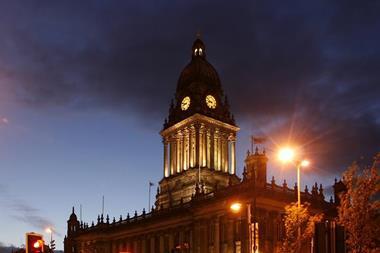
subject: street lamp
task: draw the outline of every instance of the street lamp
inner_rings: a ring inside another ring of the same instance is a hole
[[[50,240],[52,240],[52,234],[53,232],[51,228],[49,227],[45,229],[45,232],[49,234],[50,234]]]
[[[297,170],[297,187],[298,205],[299,209],[301,204],[300,191],[301,186],[300,169],[303,167],[307,167],[311,163],[307,160],[299,160],[294,157],[296,157],[296,153],[293,148],[287,147],[286,147],[279,150],[278,157],[282,162],[287,163],[292,162],[290,163],[295,163]]]
[[[45,232],[49,234],[50,234],[50,247],[53,252],[55,248],[55,240],[53,240],[53,232],[52,228],[49,227],[45,229]]]
[[[247,221],[249,225],[249,239],[248,241],[249,253],[258,253],[258,243],[257,238],[258,240],[257,234],[258,228],[258,224],[255,219],[255,216],[253,221],[252,223],[251,204],[249,203],[243,203],[239,201],[236,201],[231,203],[229,207],[230,211],[234,214],[241,214],[244,205],[246,206],[247,214]]]
[[[230,210],[234,213],[240,213],[242,206],[243,205],[239,202],[233,202],[230,206]]]
[[[289,147],[286,147],[279,150],[278,157],[282,162],[287,163],[292,162],[290,163],[295,163],[297,170],[297,200],[298,211],[300,211],[301,207],[301,199],[300,192],[301,186],[300,169],[303,167],[307,167],[311,163],[307,160],[301,160],[295,159],[296,155],[295,150]],[[301,229],[302,228],[298,227],[298,242],[299,242],[301,235]]]
[[[283,162],[287,162],[285,163],[291,162],[293,161],[295,156],[295,152],[292,148],[288,147],[286,147],[281,149],[280,148],[278,155],[279,159]]]

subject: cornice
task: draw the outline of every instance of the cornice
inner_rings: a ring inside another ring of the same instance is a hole
[[[161,136],[165,136],[169,133],[177,130],[183,127],[184,126],[194,122],[205,123],[209,123],[219,127],[227,129],[236,132],[240,130],[240,128],[236,126],[226,123],[223,122],[207,116],[197,113],[195,113],[195,114],[165,129],[164,129],[160,132]]]

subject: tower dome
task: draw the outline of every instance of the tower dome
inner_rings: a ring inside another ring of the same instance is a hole
[[[199,38],[194,41],[192,48],[192,57],[191,61],[182,71],[178,80],[177,89],[177,95],[186,91],[192,88],[205,89],[212,89],[217,90],[218,88],[221,92],[221,85],[218,73],[215,69],[206,59],[206,53],[204,43]]]
[[[197,38],[193,43],[191,60],[182,71],[179,77],[175,95],[175,101],[172,105],[169,112],[169,116],[164,125],[164,128],[169,127],[190,116],[196,113],[199,113],[221,121],[230,124],[234,125],[234,121],[232,115],[230,114],[228,102],[224,94],[219,76],[216,70],[206,59],[206,49],[205,45],[201,39]],[[210,106],[207,102],[207,97],[211,98],[216,106]],[[188,103],[188,108],[181,107],[184,101]]]

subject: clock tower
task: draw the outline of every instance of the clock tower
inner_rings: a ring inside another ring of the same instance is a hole
[[[160,133],[163,139],[164,153],[164,162],[163,166],[164,176],[160,183],[156,204],[158,208],[165,207],[188,201],[198,193],[211,194],[219,188],[238,183],[239,179],[236,175],[236,134],[239,129],[236,125],[233,116],[230,112],[228,101],[222,89],[218,73],[206,59],[206,48],[201,39],[197,38],[193,44],[191,54],[191,61],[181,72],[178,82],[174,100],[171,104],[168,116],[165,120],[163,129]]]

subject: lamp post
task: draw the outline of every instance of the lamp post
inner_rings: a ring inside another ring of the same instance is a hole
[[[307,160],[301,160],[295,159],[295,152],[292,148],[286,147],[279,150],[278,156],[281,161],[285,163],[289,163],[290,162],[295,163],[297,171],[297,202],[298,210],[300,213],[301,207],[301,196],[300,192],[301,184],[301,180],[300,171],[302,167],[306,167],[311,163]],[[299,225],[298,230],[298,238],[297,236],[298,243],[300,243],[301,233],[301,228]]]
[[[234,214],[238,214],[241,215],[243,207],[243,204],[244,204],[247,210],[247,220],[249,225],[251,217],[250,208],[250,204],[248,203],[242,203],[241,201],[235,201],[231,203],[229,207],[230,211]],[[250,249],[249,253],[251,253],[251,228],[248,224],[249,241],[248,239],[248,248]],[[239,220],[241,223],[241,218]]]
[[[50,250],[53,252],[55,249],[55,239],[54,241],[52,236],[53,234],[53,230],[49,227],[45,229],[45,232],[49,234],[50,234]]]
[[[256,235],[257,231],[257,223],[254,214],[254,218],[252,223],[251,203],[244,203],[247,211],[247,216],[248,228],[249,238],[248,243],[249,253],[258,253],[258,244]],[[243,207],[243,203],[239,201],[235,201],[230,204],[230,211],[235,214],[241,214]]]

